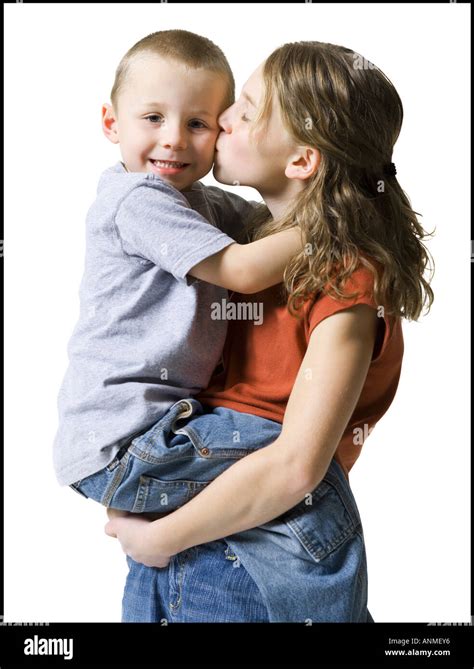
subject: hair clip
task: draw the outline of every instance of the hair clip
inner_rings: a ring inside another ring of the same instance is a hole
[[[395,165],[392,161],[390,163],[383,166],[383,174],[384,174],[388,176],[394,176],[398,173],[397,172]]]

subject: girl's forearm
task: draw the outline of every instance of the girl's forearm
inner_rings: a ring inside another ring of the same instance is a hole
[[[239,460],[220,475],[192,500],[172,513],[150,524],[150,536],[157,553],[173,555],[193,546],[225,537],[237,532],[255,527],[274,519],[300,502],[308,491],[298,475],[296,466],[285,453],[285,449],[277,442],[254,452]]]

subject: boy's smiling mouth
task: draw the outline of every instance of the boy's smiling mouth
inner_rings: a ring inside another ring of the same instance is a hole
[[[178,161],[160,160],[149,159],[152,166],[154,172],[161,174],[177,174],[181,172],[191,164]]]

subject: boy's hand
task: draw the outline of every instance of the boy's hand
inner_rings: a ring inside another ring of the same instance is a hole
[[[124,552],[137,562],[141,563],[149,567],[164,568],[169,564],[171,555],[165,554],[161,551],[157,551],[156,544],[156,534],[157,528],[155,520],[153,527],[153,534],[150,529],[152,521],[144,517],[143,514],[137,514],[119,510],[107,508],[107,514],[110,519],[105,526],[105,532],[107,535],[118,539]]]
[[[130,512],[112,508],[108,507],[107,506],[106,511],[109,519],[111,520],[117,517],[127,517],[131,515],[131,513]]]

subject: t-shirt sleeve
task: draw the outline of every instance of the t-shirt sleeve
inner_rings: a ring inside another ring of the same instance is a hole
[[[202,260],[216,253],[235,241],[235,240],[213,226],[200,214],[191,208],[189,204],[180,192],[159,179],[151,179],[145,184],[141,184],[128,193],[119,205],[115,218],[115,224],[124,252],[131,256],[137,256],[151,262],[172,274],[177,279],[192,283],[193,277],[186,277],[188,271]]]
[[[248,242],[247,233],[247,228],[259,203],[255,201],[249,201],[236,194],[214,186],[207,186],[206,191],[208,200],[213,208],[213,211],[216,223],[220,230],[242,244]]]
[[[312,303],[308,311],[307,342],[318,324],[328,317],[338,312],[359,304],[366,304],[377,310],[380,320],[372,362],[382,356],[392,331],[392,322],[385,312],[382,305],[377,305],[374,299],[374,277],[371,271],[364,267],[354,271],[344,287],[344,294],[348,295],[357,291],[360,296],[346,299],[337,299],[327,295],[323,295]]]

